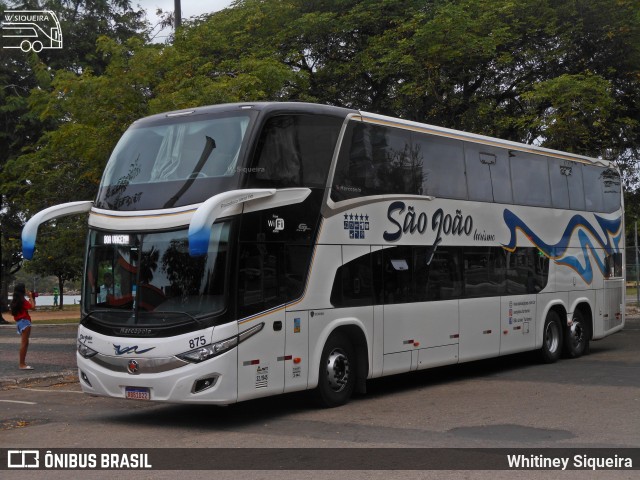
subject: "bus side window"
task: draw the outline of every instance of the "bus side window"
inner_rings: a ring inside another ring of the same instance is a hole
[[[486,297],[503,295],[505,292],[505,261],[502,249],[486,247],[470,247],[464,249],[465,297],[469,298],[474,297]]]
[[[335,276],[331,294],[331,303],[337,307],[351,307],[372,305],[373,301],[373,284],[372,267],[371,263],[372,259],[370,254],[366,254],[351,261],[346,263],[338,268]]]
[[[288,301],[298,299],[303,293],[309,268],[312,252],[312,248],[307,245],[286,245],[285,250],[285,267],[287,298]]]
[[[552,204],[554,208],[569,209],[570,207],[570,200],[568,179],[573,173],[574,168],[571,162],[564,161],[553,157],[549,157],[548,160],[549,173],[551,185]]]
[[[548,157],[549,169],[553,207],[565,209],[584,210],[585,206],[585,198],[583,184],[583,173],[581,164],[574,162]]]
[[[372,150],[369,125],[353,121],[348,124],[343,140],[334,175],[331,195],[333,200],[338,201],[363,196],[373,184],[374,172],[372,157]]]
[[[438,248],[432,257],[429,265],[428,294],[427,300],[432,301],[457,299],[462,297],[462,286],[463,288],[461,269],[461,251],[460,247],[448,247],[443,248]],[[429,256],[432,248],[428,247]]]
[[[526,294],[537,293],[545,288],[548,280],[549,266],[549,259],[535,247],[521,247],[512,252],[506,252],[507,272],[507,294]]]
[[[384,260],[384,304],[410,303],[414,301],[413,269],[412,254],[412,247],[404,246],[400,246],[383,250]]]
[[[606,267],[605,278],[609,278],[622,277],[622,253],[615,253],[605,256],[605,266]]]
[[[511,179],[515,204],[532,206],[551,207],[551,197],[548,165],[547,161],[547,157],[513,150],[509,151],[511,167]]]
[[[284,274],[283,256],[284,248],[282,244],[270,243],[241,243],[239,257],[238,286],[237,292],[240,316],[246,316],[260,312],[286,302],[286,280]]]
[[[464,142],[464,151],[467,182],[470,200],[495,202],[509,204],[513,202],[510,173],[510,165],[507,150],[471,142]]]
[[[259,140],[255,158],[250,173],[249,186],[256,187],[264,186],[281,188],[292,187],[325,187],[333,154],[342,123],[340,118],[318,115],[278,115],[269,119],[264,126]]]
[[[491,182],[490,162],[496,163],[496,156],[493,152],[478,151],[478,145],[467,142],[465,144],[465,160],[467,176],[469,199],[475,201],[492,202],[494,199]]]
[[[255,178],[259,180],[268,180],[272,186],[285,187],[299,186],[302,182],[302,160],[295,129],[295,119],[291,116],[279,116],[270,119],[264,127],[259,141],[255,165],[256,170]]]
[[[411,149],[411,154],[408,160],[410,167],[417,170],[415,174],[419,183],[419,192],[407,192],[444,198],[467,199],[467,183],[465,171],[463,141],[419,133],[411,133],[412,142]]]
[[[604,192],[606,188],[605,185],[605,171],[603,168],[593,165],[583,165],[582,167],[585,183],[592,186],[592,188],[585,189],[585,196],[586,210],[594,212],[602,212],[606,211],[605,207]]]
[[[604,212],[610,213],[619,209],[621,205],[621,180],[618,173],[615,169],[609,168],[603,171],[601,175],[603,186],[603,208]]]
[[[332,198],[336,201],[370,195],[393,193],[419,194],[421,189],[422,165],[412,149],[410,133],[405,130],[355,122],[351,122],[348,127],[339,156],[333,182]]]
[[[393,193],[420,194],[422,173],[422,161],[411,146],[410,134],[407,130],[377,126],[372,126],[372,130],[373,174],[373,185],[367,187],[371,192],[380,194]]]

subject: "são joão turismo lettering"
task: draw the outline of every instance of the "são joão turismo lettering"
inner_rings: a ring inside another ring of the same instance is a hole
[[[423,234],[428,230],[429,223],[427,214],[424,212],[417,213],[414,206],[407,206],[403,201],[396,201],[389,205],[387,216],[388,220],[396,227],[394,231],[385,231],[383,235],[385,241],[393,242],[399,240],[403,234]],[[433,245],[439,244],[443,235],[456,235],[460,236],[464,235],[469,236],[473,229],[473,220],[470,215],[463,217],[461,210],[456,210],[455,216],[447,212],[446,215],[441,208],[435,211],[431,219],[431,230],[436,232],[436,238]]]

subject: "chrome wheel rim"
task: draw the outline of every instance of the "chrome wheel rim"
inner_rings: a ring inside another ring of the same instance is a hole
[[[547,349],[550,353],[554,353],[558,350],[559,344],[559,328],[556,322],[549,322],[546,327],[545,332],[545,344]]]
[[[584,341],[584,329],[580,321],[574,321],[570,327],[571,342],[574,349],[578,349]]]
[[[328,355],[326,372],[329,385],[332,391],[336,392],[340,392],[346,388],[349,379],[350,369],[349,359],[341,349],[336,348]]]

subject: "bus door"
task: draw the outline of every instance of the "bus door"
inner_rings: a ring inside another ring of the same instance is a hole
[[[240,333],[263,322],[264,326],[259,333],[240,343],[238,349],[238,401],[281,393],[284,391],[284,385],[286,321],[284,305],[286,297],[286,280],[284,274],[283,256],[284,244],[275,242],[249,243],[240,242],[238,284],[238,310],[241,318],[239,328]]]

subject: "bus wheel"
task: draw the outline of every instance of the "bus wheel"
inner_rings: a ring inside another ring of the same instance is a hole
[[[347,337],[343,334],[338,332],[331,335],[327,341],[323,349],[319,371],[319,381],[317,389],[317,395],[320,405],[331,408],[346,404],[352,395],[355,385],[356,377],[355,352],[351,343]]]
[[[543,362],[548,363],[553,363],[557,361],[560,356],[562,349],[563,337],[562,332],[562,326],[558,314],[553,310],[549,311],[545,320],[543,331],[543,339],[542,346],[540,350],[540,355]]]
[[[24,52],[28,52],[32,47],[31,43],[27,40],[23,40],[20,45],[20,49]]]
[[[43,44],[39,41],[34,41],[31,47],[32,48],[34,52],[38,53],[38,52],[42,51],[43,47]]]
[[[590,327],[584,316],[580,310],[576,310],[574,313],[571,326],[566,328],[565,335],[565,347],[566,355],[570,358],[576,358],[588,353],[590,337],[591,336]]]

